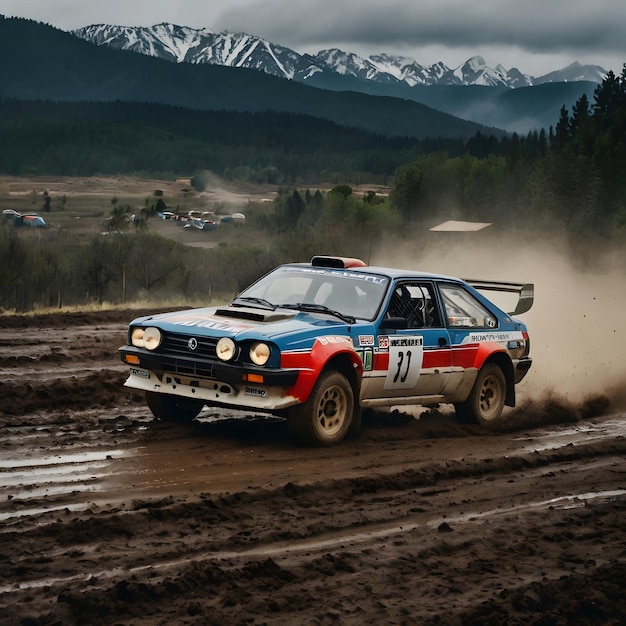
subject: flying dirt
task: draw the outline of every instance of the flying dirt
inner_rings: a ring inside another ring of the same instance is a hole
[[[626,438],[626,421],[614,383],[577,395],[546,390],[531,394],[531,375],[522,401],[489,429],[458,424],[448,406],[411,415],[400,412],[365,414],[363,435],[332,448],[312,449],[294,446],[280,418],[205,408],[193,424],[179,425],[154,421],[140,393],[122,386],[128,372],[116,353],[137,310],[100,312],[0,317],[0,624],[416,624],[620,624],[626,610]]]

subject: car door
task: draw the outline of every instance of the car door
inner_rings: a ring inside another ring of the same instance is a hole
[[[448,330],[444,327],[441,307],[434,285],[428,281],[402,281],[395,284],[383,315],[379,318],[374,345],[371,371],[364,371],[363,388],[363,398],[396,398],[437,395],[441,393],[451,366],[450,340]]]

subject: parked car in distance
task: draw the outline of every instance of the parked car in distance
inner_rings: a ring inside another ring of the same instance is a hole
[[[23,226],[35,228],[46,228],[49,226],[42,217],[37,215],[21,215],[22,225]]]
[[[515,385],[524,378],[532,364],[527,326],[515,317],[529,310],[535,297],[533,284],[475,281],[411,270],[368,266],[358,259],[317,255],[308,263],[290,263],[278,267],[247,287],[226,306],[178,311],[137,318],[129,324],[127,343],[119,349],[122,361],[131,368],[125,386],[145,391],[148,406],[158,420],[192,421],[206,405],[269,412],[286,417],[291,435],[305,445],[332,445],[360,432],[362,409],[408,405],[434,406],[443,403],[454,405],[459,420],[483,423],[499,418],[505,405],[515,406]],[[486,290],[512,292],[517,302],[514,312],[504,312],[481,293]]]
[[[14,227],[22,227],[45,228],[49,226],[42,217],[36,214],[25,214],[23,215],[12,209],[5,209],[3,212],[3,218],[11,221]]]

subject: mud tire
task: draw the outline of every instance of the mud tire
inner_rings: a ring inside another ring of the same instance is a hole
[[[291,409],[288,418],[288,426],[291,436],[302,445],[322,447],[335,445],[342,441],[351,431],[354,414],[354,392],[347,378],[339,372],[330,370],[322,373],[307,401],[302,404]]]
[[[506,381],[505,376],[500,367],[493,363],[487,363],[480,370],[468,399],[464,402],[455,404],[455,409],[458,421],[462,423],[475,423],[483,425],[491,422],[501,416],[505,401],[506,393]]]
[[[184,423],[191,422],[200,412],[204,405],[204,401],[148,391],[146,391],[146,400],[147,404],[155,418],[159,420],[178,423]]]

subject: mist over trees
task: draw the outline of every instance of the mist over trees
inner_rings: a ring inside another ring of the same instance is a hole
[[[188,247],[150,232],[157,199],[147,200],[143,222],[128,229],[129,206],[111,201],[109,217],[118,236],[97,236],[87,245],[64,246],[54,241],[21,237],[3,221],[0,233],[0,309],[19,311],[91,303],[127,304],[139,300],[157,302],[168,299],[206,304],[231,297],[250,282],[282,261],[305,260],[318,253],[340,254],[368,259],[374,244],[386,235],[418,241],[429,227],[446,218],[493,222],[504,232],[537,233],[553,228],[565,234],[579,256],[591,255],[596,243],[624,245],[626,236],[626,65],[620,76],[610,72],[590,100],[584,94],[569,111],[564,106],[553,127],[518,136],[495,137],[477,134],[468,141],[385,138],[305,116],[274,113],[257,114],[201,113],[148,105],[79,105],[64,107],[53,103],[0,101],[0,172],[16,175],[45,175],[144,174],[163,178],[193,174],[194,185],[202,187],[204,170],[211,170],[227,179],[282,186],[273,202],[251,206],[237,245],[223,243],[209,250]],[[390,185],[390,195],[355,194],[351,185],[368,182]],[[326,193],[315,188],[322,180],[336,185]]]

